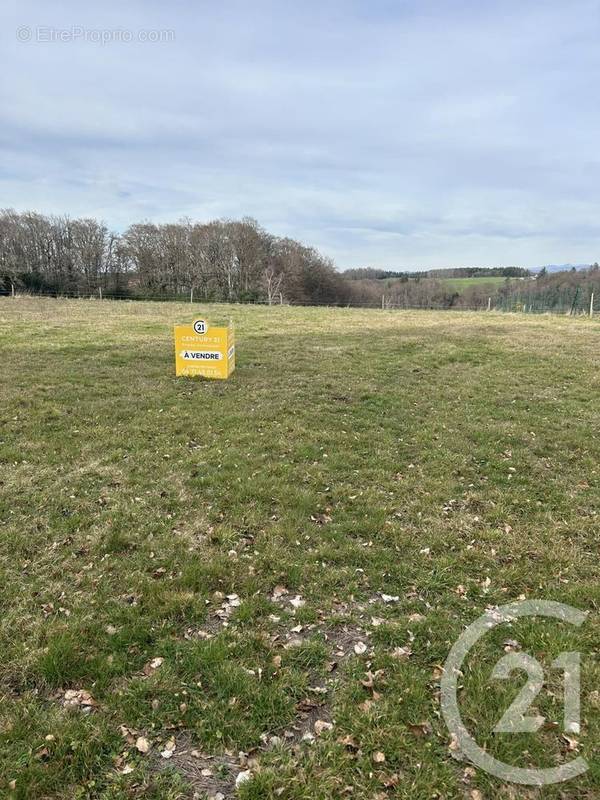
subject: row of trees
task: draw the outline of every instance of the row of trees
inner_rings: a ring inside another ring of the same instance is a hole
[[[417,272],[397,271],[368,267],[348,269],[344,273],[345,277],[352,280],[387,280],[400,279],[404,281],[425,279],[429,278],[436,279],[497,277],[516,278],[523,278],[531,276],[531,272],[524,268],[512,266],[508,267],[471,267],[428,269]]]
[[[159,298],[193,296],[196,300],[286,302],[293,303],[386,306],[390,307],[485,308],[491,295],[492,307],[561,310],[585,308],[593,291],[600,302],[600,269],[594,264],[589,270],[533,275],[518,267],[490,269],[434,270],[423,273],[396,272],[367,268],[337,272],[332,261],[313,249],[291,239],[272,236],[251,218],[196,223],[186,219],[175,223],[157,225],[147,222],[132,225],[121,235],[113,233],[102,223],[90,218],[79,219],[5,210],[0,212],[0,293],[23,290],[61,294]],[[459,291],[449,278],[468,276],[482,279]],[[502,276],[506,279],[499,287],[486,283],[484,278]]]
[[[506,310],[552,311],[570,313],[588,313],[593,294],[594,308],[600,308],[600,266],[596,262],[588,268],[581,270],[572,269],[549,274],[545,269],[537,275],[536,280],[521,282],[508,282],[499,288],[496,296],[493,300],[495,307]]]
[[[141,223],[132,225],[120,236],[95,219],[77,219],[5,210],[0,212],[0,290],[22,289],[63,294],[95,294],[102,290],[105,296],[178,296],[192,292],[196,298],[210,300],[262,300],[267,302],[346,303],[353,300],[352,286],[335,270],[333,263],[315,250],[291,239],[272,236],[253,219],[212,221],[208,223],[195,223],[189,220],[168,224]]]
[[[429,278],[414,277],[410,279],[391,280],[384,284],[378,281],[363,280],[354,282],[354,293],[366,305],[378,305],[388,308],[425,308],[448,309],[453,308],[474,309],[487,307],[488,298],[495,293],[495,286],[481,285],[466,287],[459,291],[446,281]]]
[[[528,269],[514,266],[506,267],[466,267],[454,268],[432,269],[427,271],[427,276],[434,278],[487,278],[491,277],[522,278],[528,277],[532,274]]]
[[[6,290],[6,285],[35,290],[52,290],[64,292],[78,290],[91,292],[104,283],[107,275],[116,275],[127,269],[115,235],[110,233],[103,224],[91,219],[69,219],[65,217],[48,217],[32,212],[20,213],[10,210],[1,210],[0,215],[0,277]]]
[[[374,305],[379,303],[387,307],[400,308],[447,308],[482,309],[488,307],[506,310],[549,311],[577,313],[588,312],[593,293],[595,307],[600,308],[600,267],[596,263],[587,269],[550,273],[542,272],[537,275],[526,275],[506,276],[501,283],[487,282],[488,274],[476,275],[481,280],[458,288],[456,283],[421,273],[414,274],[410,277],[377,279],[371,278],[353,278],[354,295],[366,304]],[[464,277],[459,271],[456,277]]]

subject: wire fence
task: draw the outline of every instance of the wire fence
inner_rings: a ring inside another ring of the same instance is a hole
[[[470,303],[460,302],[447,303],[402,301],[397,302],[383,294],[379,303],[366,303],[320,300],[296,301],[279,297],[273,300],[248,298],[217,299],[194,295],[194,291],[182,293],[146,293],[135,291],[122,292],[99,289],[92,291],[76,291],[24,290],[12,292],[13,297],[42,297],[60,299],[91,300],[97,301],[110,300],[129,302],[174,302],[192,304],[208,304],[307,307],[350,308],[390,310],[491,311],[510,313],[581,315],[593,316],[600,313],[600,287],[593,292],[586,288],[577,287],[572,290],[553,292],[550,297],[542,293],[519,291],[502,296],[491,296],[479,302]]]
[[[594,311],[600,311],[600,287],[587,285],[564,288],[558,288],[550,287],[544,290],[535,292],[524,290],[514,291],[496,299],[496,306],[498,310],[507,311],[522,311],[532,313],[543,313],[552,312],[562,314],[578,315],[585,314],[593,315]]]

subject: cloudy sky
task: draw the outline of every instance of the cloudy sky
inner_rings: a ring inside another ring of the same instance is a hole
[[[600,261],[600,1],[589,0],[219,0],[78,3],[3,0],[2,47],[0,206],[99,217],[119,231],[134,221],[253,216],[270,231],[300,239],[334,258],[340,268],[366,265],[415,268],[434,266],[538,264]]]

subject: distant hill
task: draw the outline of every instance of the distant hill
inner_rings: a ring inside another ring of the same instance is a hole
[[[440,280],[449,279],[498,278],[521,278],[531,276],[531,271],[519,267],[511,266],[494,268],[480,267],[448,268],[437,268],[419,271],[402,271],[371,268],[358,268],[348,269],[343,272],[344,277],[350,280],[366,280],[387,281],[391,279],[418,280],[425,278],[432,278]]]
[[[568,263],[557,265],[557,264],[538,266],[540,267],[532,267],[530,271],[536,273],[544,269],[549,273],[554,273],[574,270],[581,270],[589,268],[590,264],[574,264]]]
[[[523,278],[536,275],[544,269],[550,274],[588,269],[591,264],[558,264],[542,265],[528,269],[514,266],[489,268],[481,267],[439,268],[416,270],[397,270],[378,268],[356,268],[344,270],[342,274],[348,280],[364,280],[387,281],[394,279],[401,279],[405,280],[431,278],[442,280],[453,279],[453,280],[493,278]]]

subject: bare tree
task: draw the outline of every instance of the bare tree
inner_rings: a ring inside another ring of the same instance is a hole
[[[265,298],[270,304],[283,294],[291,302],[342,302],[352,296],[352,290],[329,261],[316,251],[293,240],[273,237],[251,218],[194,223],[188,220],[159,225],[149,222],[134,223],[120,236],[110,232],[104,224],[89,218],[47,217],[35,212],[0,211],[0,265],[4,283],[17,284],[35,290],[76,293],[93,293],[100,287],[117,294],[132,293],[169,296],[193,289],[204,299],[239,301]]]
[[[284,276],[282,272],[277,272],[274,264],[269,264],[263,274],[263,282],[266,292],[268,305],[272,305],[275,298],[280,296]]]

